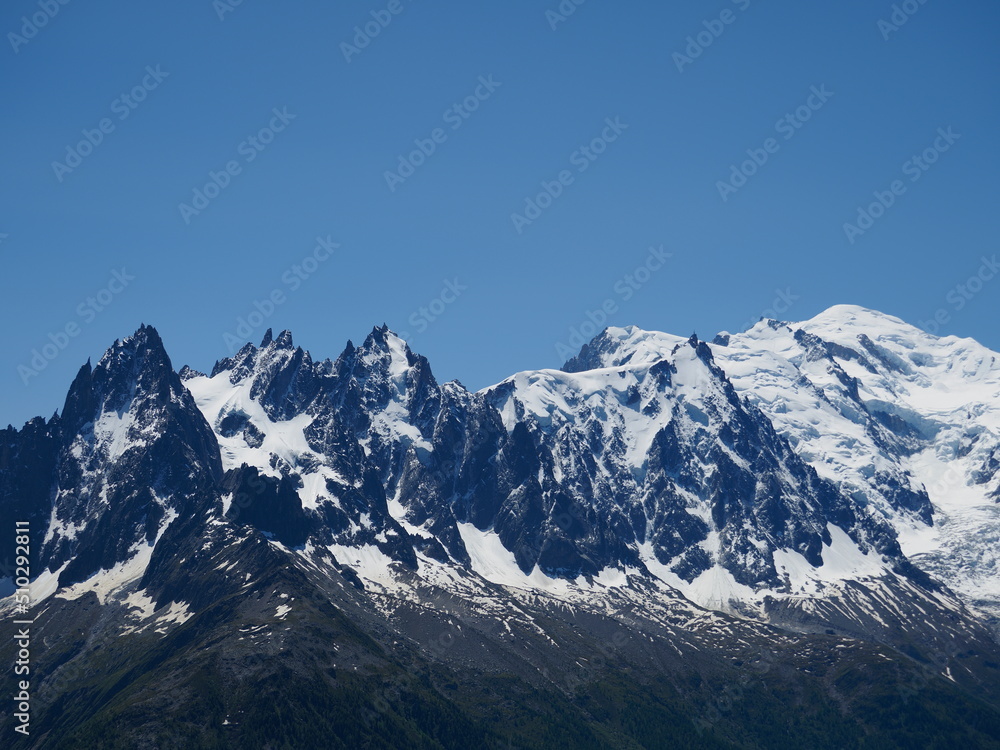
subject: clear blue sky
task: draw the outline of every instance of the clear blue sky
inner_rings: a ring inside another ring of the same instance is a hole
[[[379,323],[410,334],[413,348],[429,357],[437,377],[480,389],[520,369],[559,366],[558,345],[609,299],[609,323],[710,337],[761,317],[783,289],[795,297],[784,318],[805,319],[838,302],[866,305],[917,322],[947,312],[941,332],[973,337],[999,350],[1000,276],[958,307],[954,289],[980,270],[980,257],[998,252],[998,5],[984,0],[927,0],[897,31],[878,25],[892,15],[892,3],[854,0],[822,4],[752,0],[675,3],[588,0],[560,22],[557,0],[466,3],[390,2],[296,3],[190,1],[157,5],[68,2],[50,19],[37,0],[12,0],[0,10],[3,177],[0,189],[0,291],[4,304],[0,366],[0,423],[17,423],[59,408],[78,366],[145,322],[157,326],[176,365],[207,369],[228,351],[226,335],[276,289],[282,302],[248,337],[258,342],[266,327],[287,328],[317,357],[335,356]],[[843,226],[897,180],[907,189],[864,234],[849,242]],[[232,161],[237,172],[197,216],[178,208]],[[528,226],[510,217],[566,170],[560,195]],[[25,386],[23,366],[68,324],[76,334]],[[768,160],[735,193],[719,189],[751,149]],[[386,179],[417,139],[435,151],[403,181]],[[343,47],[373,12],[392,20],[357,53]],[[906,161],[927,149],[947,145],[936,132],[951,127],[959,136],[925,173]],[[675,58],[706,25],[722,33],[690,64]],[[640,285],[625,279],[660,245],[670,257]],[[106,119],[102,141],[78,162],[66,152]],[[327,257],[295,270],[327,236],[340,246]],[[811,100],[800,128],[777,122]],[[577,149],[605,136],[594,162]],[[451,109],[478,92],[475,112]],[[425,328],[420,308],[443,313]],[[825,86],[833,95],[824,102],[810,92]],[[260,147],[246,140],[270,126]]]

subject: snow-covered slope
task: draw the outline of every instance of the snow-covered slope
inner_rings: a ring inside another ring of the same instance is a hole
[[[843,304],[802,323],[761,322],[743,334],[720,336],[714,349],[719,362],[741,393],[763,410],[811,465],[894,523],[905,554],[972,601],[1000,611],[1000,356],[972,340],[930,335],[892,316]]]
[[[1000,616],[1000,356],[970,339],[933,336],[894,317],[856,306],[838,305],[800,324],[763,319],[743,334],[720,333],[711,344],[714,358],[742,398],[762,412],[798,455],[862,509],[891,525],[905,555],[973,603]],[[608,329],[563,368],[572,371],[616,364],[670,360],[677,338],[630,327]]]
[[[706,608],[757,613],[767,597],[815,593],[817,587],[863,577],[890,576],[904,567],[892,529],[854,504],[811,470],[774,430],[764,415],[739,397],[704,342],[629,329],[608,329],[566,367],[573,372],[547,371],[520,373],[488,391],[509,432],[527,424],[541,463],[538,479],[542,508],[565,506],[577,508],[582,532],[555,535],[555,540],[585,550],[584,558],[606,565],[640,566]],[[613,528],[610,557],[599,532]]]

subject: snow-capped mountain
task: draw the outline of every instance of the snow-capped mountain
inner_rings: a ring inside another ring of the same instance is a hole
[[[1000,615],[1000,356],[970,339],[932,336],[894,317],[856,307],[838,306],[802,324],[762,321],[744,334],[720,337],[717,349],[720,364],[747,399],[759,407],[817,471],[894,525],[905,555],[971,601]]]
[[[694,338],[674,344],[659,357],[645,357],[650,339],[633,330],[614,354],[598,352],[606,340],[584,352],[562,372],[521,373],[492,392],[510,430],[525,422],[538,437],[539,449],[551,451],[548,493],[563,492],[578,504],[609,515],[603,522],[629,550],[603,562],[602,567],[623,562],[647,569],[703,606],[725,610],[757,598],[758,592],[788,591],[790,568],[829,569],[823,556],[850,564],[844,575],[857,577],[887,570],[902,561],[891,529],[850,502],[802,461],[759,411],[742,400],[715,362],[710,346]],[[606,338],[626,333],[606,331]]]
[[[156,331],[143,325],[131,338],[115,343],[93,368],[89,362],[80,370],[69,391],[62,413],[43,425],[40,420],[31,421],[21,435],[9,428],[4,433],[3,507],[8,513],[15,508],[34,520],[32,531],[44,568],[33,586],[45,595],[137,559],[130,575],[141,575],[158,540],[175,519],[194,514],[213,502],[221,475],[217,440],[171,365]],[[26,466],[31,477],[23,477]]]
[[[748,405],[760,410],[800,457],[871,517],[891,526],[904,554],[977,605],[1000,615],[1000,545],[1000,373],[1000,355],[969,339],[935,337],[892,316],[854,306],[839,305],[802,324],[763,320],[741,334],[720,333],[710,345],[716,363]],[[636,368],[672,357],[678,338],[630,327],[608,329],[563,368],[570,371],[623,366]]]
[[[1000,615],[997,561],[1000,536],[1000,357],[972,341],[930,336],[888,315],[840,305],[803,324],[764,320],[740,335],[720,334],[712,343],[630,328],[607,328],[561,369],[522,372],[479,392],[436,380],[427,361],[383,325],[332,360],[315,361],[285,330],[216,363],[209,373],[173,368],[159,335],[146,325],[78,373],[61,414],[0,432],[0,518],[31,521],[38,558],[32,590],[38,616],[57,621],[92,616],[89,601],[117,614],[53,660],[48,680],[55,702],[67,682],[65,661],[90,664],[112,638],[174,638],[210,623],[247,623],[235,638],[306,648],[282,623],[289,617],[318,617],[346,638],[373,638],[390,650],[440,637],[441,627],[465,645],[432,656],[458,670],[482,663],[532,682],[579,663],[575,638],[602,640],[611,624],[676,655],[698,653],[696,673],[708,676],[716,659],[743,661],[761,642],[781,651],[808,638],[809,674],[861,645],[863,663],[919,661],[953,684],[1000,701],[1000,651],[988,617]],[[220,635],[228,650],[245,647]]]

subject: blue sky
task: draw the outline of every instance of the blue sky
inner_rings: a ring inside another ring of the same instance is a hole
[[[0,368],[0,423],[17,423],[59,408],[78,366],[145,322],[158,327],[175,364],[207,369],[238,339],[259,340],[267,327],[286,328],[317,357],[334,357],[381,322],[408,335],[413,348],[429,357],[437,377],[480,389],[520,369],[558,366],[592,320],[702,336],[738,329],[774,309],[783,319],[806,319],[836,303],[864,304],[918,323],[941,315],[940,332],[971,337],[1000,350],[997,318],[1000,281],[982,262],[997,253],[1000,118],[996,3],[903,2],[893,25],[893,4],[860,0],[815,4],[747,0],[675,3],[587,1],[559,17],[559,2],[429,3],[416,0],[335,3],[202,0],[157,6],[14,0],[0,11],[0,73],[6,109],[0,125],[4,172],[0,190],[0,292],[5,303]]]

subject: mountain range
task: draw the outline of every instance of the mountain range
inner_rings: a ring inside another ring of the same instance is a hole
[[[1000,747],[1000,355],[969,339],[934,336],[887,314],[842,304],[800,324],[764,319],[745,332],[701,340],[626,327],[605,329],[560,369],[521,372],[479,392],[434,378],[429,362],[383,325],[333,359],[316,360],[284,330],[217,362],[209,373],[174,366],[156,329],[144,325],[79,370],[60,413],[0,431],[0,529],[0,560],[15,560],[15,522],[28,522],[31,552],[30,610],[18,610],[10,562],[0,583],[0,617],[32,619],[32,734],[13,734],[14,712],[6,705],[0,718],[13,747],[553,747],[944,747]],[[14,663],[17,645],[4,641],[0,657]]]

